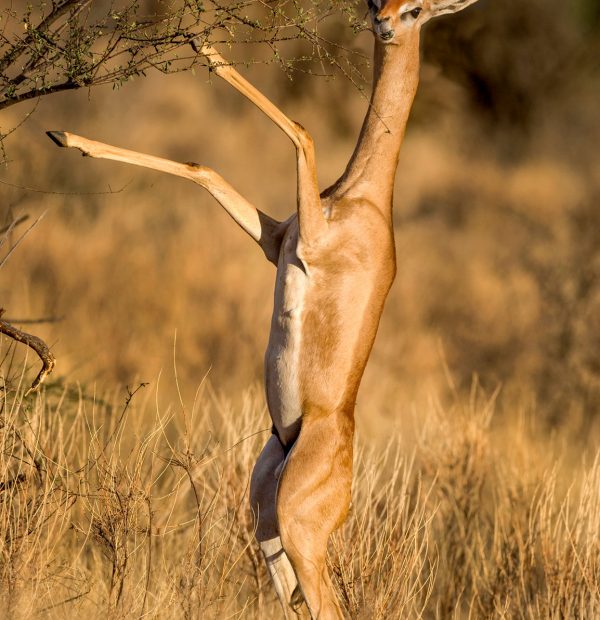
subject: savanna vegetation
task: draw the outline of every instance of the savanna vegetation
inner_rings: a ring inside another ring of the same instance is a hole
[[[295,163],[286,139],[231,89],[197,66],[194,73],[128,75],[118,90],[100,84],[5,107],[1,122],[5,156],[0,175],[0,303],[10,324],[43,337],[57,358],[57,367],[39,392],[25,395],[40,366],[32,352],[4,337],[0,343],[0,612],[7,618],[49,617],[270,618],[280,613],[254,541],[247,496],[251,467],[270,430],[262,388],[262,361],[272,304],[273,268],[209,197],[185,181],[57,150],[44,135],[46,129],[63,129],[125,147],[212,166],[262,209],[282,219],[294,209]],[[600,177],[598,103],[600,92],[600,14],[596,1],[482,0],[464,13],[429,25],[424,33],[422,82],[401,158],[396,188],[395,219],[398,271],[358,400],[355,480],[351,516],[331,543],[329,561],[344,608],[351,618],[594,618],[600,615]],[[366,106],[359,79],[369,71],[370,35],[355,28],[361,6],[355,18],[336,11],[318,26],[323,38],[345,47],[343,62],[314,63],[311,40],[277,41],[280,57],[307,59],[293,63],[253,63],[274,58],[272,48],[260,43],[232,47],[231,59],[250,64],[242,71],[314,135],[323,187],[337,178],[352,150]],[[44,216],[4,261],[29,225]]]

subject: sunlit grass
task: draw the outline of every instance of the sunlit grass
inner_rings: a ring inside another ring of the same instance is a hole
[[[49,390],[23,400],[23,390],[4,385],[0,437],[0,596],[8,617],[141,617],[278,617],[279,609],[253,537],[253,520],[247,500],[249,478],[255,458],[270,432],[262,396],[252,389],[231,402],[204,385],[190,405],[161,408],[150,388],[104,400],[70,387],[59,393]],[[511,423],[512,447],[506,444],[492,423],[496,400],[476,396],[472,402],[445,409],[432,405],[421,411],[417,442],[410,447],[399,432],[377,449],[357,438],[353,504],[347,523],[332,537],[328,561],[344,608],[351,618],[516,618],[594,617],[599,613],[600,553],[597,536],[600,526],[600,463],[596,460],[559,473],[551,439],[530,438],[524,424]],[[523,466],[546,440],[547,458]],[[561,480],[566,474],[572,482],[566,488]]]

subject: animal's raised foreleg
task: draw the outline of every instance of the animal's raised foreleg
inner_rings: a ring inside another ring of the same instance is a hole
[[[283,231],[280,223],[257,209],[241,195],[217,173],[212,169],[192,163],[180,163],[158,157],[120,148],[62,131],[49,131],[48,135],[58,146],[77,148],[86,156],[117,161],[152,169],[188,179],[207,189],[229,214],[260,246],[269,260],[276,264],[278,260],[280,243]]]
[[[298,188],[298,196],[297,201],[300,233],[299,250],[300,259],[308,258],[311,249],[318,245],[319,239],[328,226],[323,212],[318,185],[314,145],[311,135],[299,124],[291,120],[264,95],[244,78],[218,54],[215,49],[207,45],[199,46],[193,42],[194,49],[206,57],[213,71],[229,83],[253,103],[285,133],[295,145],[297,154]]]

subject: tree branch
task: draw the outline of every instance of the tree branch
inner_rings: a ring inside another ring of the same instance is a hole
[[[77,4],[86,5],[90,2],[82,2],[79,0],[63,0],[62,2],[58,2],[50,14],[42,20],[35,30],[42,33],[46,32],[50,27],[54,23],[68,11],[70,7]],[[4,70],[22,55],[33,41],[34,36],[34,32],[29,32],[27,36],[8,50],[0,60],[0,72]]]
[[[53,370],[56,362],[54,357],[46,343],[39,337],[23,332],[0,318],[0,328],[0,332],[15,341],[25,345],[33,350],[38,356],[42,362],[42,368],[25,394],[25,396],[36,390]],[[2,316],[4,310],[0,310],[0,317]]]
[[[50,94],[63,91],[76,89],[81,87],[81,85],[74,82],[63,82],[65,83],[58,84],[45,88],[39,88],[35,87],[30,90],[15,96],[9,99],[0,100],[0,110],[24,101]]]
[[[270,60],[277,60],[285,70],[291,71],[294,60],[286,59],[280,47],[286,41],[303,39],[308,45],[307,54],[294,59],[299,62],[324,59],[339,67],[340,63],[351,66],[351,51],[334,47],[321,33],[321,23],[335,13],[348,18],[356,0],[337,0],[332,9],[331,3],[307,2],[306,10],[298,11],[297,0],[206,0],[202,3],[185,0],[160,0],[153,15],[144,15],[144,5],[137,0],[112,0],[108,3],[93,3],[89,0],[54,0],[47,16],[34,20],[44,9],[44,2],[37,0],[18,11],[0,10],[4,27],[10,24],[8,32],[17,33],[21,29],[22,35],[0,35],[0,110],[33,98],[61,91],[110,83],[117,87],[136,76],[144,76],[147,70],[154,69],[166,73],[192,69],[198,59],[181,56],[181,48],[195,38],[216,43],[223,37],[228,44],[261,43],[270,47],[273,53]],[[322,48],[336,49],[334,54]]]

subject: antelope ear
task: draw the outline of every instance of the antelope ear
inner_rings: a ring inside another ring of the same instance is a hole
[[[475,3],[478,0],[429,0],[428,7],[429,18],[431,18],[446,14],[458,12]]]

